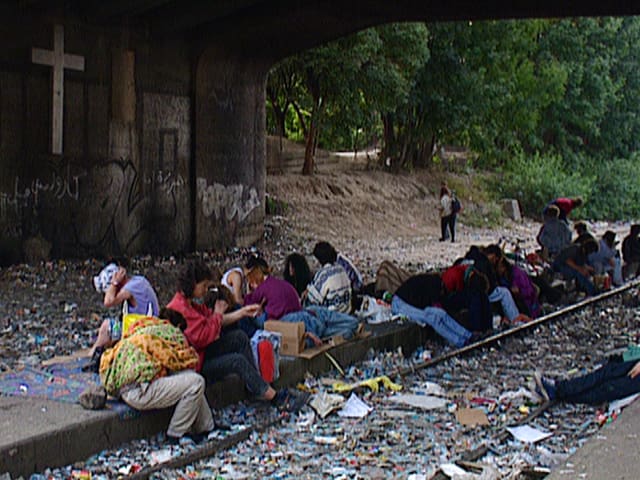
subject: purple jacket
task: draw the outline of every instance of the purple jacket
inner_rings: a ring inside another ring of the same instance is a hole
[[[267,319],[279,319],[286,314],[298,311],[302,309],[300,301],[296,290],[290,283],[284,280],[270,276],[268,276],[254,291],[245,296],[244,301],[245,306],[265,301],[264,310],[267,314]]]
[[[538,300],[538,294],[533,283],[525,271],[516,265],[513,266],[511,288],[516,287],[519,291],[520,296],[529,309],[532,318],[538,317],[541,312]]]

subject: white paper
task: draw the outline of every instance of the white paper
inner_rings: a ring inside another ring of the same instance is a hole
[[[609,415],[616,411],[626,407],[638,398],[640,394],[636,393],[624,398],[616,400],[610,403],[608,410]]]
[[[444,390],[439,384],[432,382],[426,381],[422,387],[416,390],[426,395],[445,396],[446,392]]]
[[[531,427],[527,425],[522,425],[524,426],[507,427],[507,431],[513,435],[516,439],[522,442],[529,443],[534,443],[547,438],[553,435],[553,434],[549,432],[545,432]]]
[[[344,403],[344,397],[336,394],[329,394],[325,392],[321,392],[321,393],[314,395],[309,402],[309,404],[323,419],[331,412],[341,407]]]
[[[444,408],[446,405],[446,400],[438,397],[427,395],[403,394],[401,395],[395,395],[389,398],[390,401],[428,410],[433,409]]]
[[[337,414],[342,417],[355,418],[362,418],[369,414],[373,409],[364,402],[356,395],[353,392],[343,407]]]

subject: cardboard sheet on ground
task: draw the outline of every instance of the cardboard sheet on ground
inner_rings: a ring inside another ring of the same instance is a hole
[[[507,431],[510,433],[518,440],[525,443],[534,443],[542,440],[552,436],[553,434],[549,432],[545,432],[534,428],[527,425],[522,425],[524,426],[507,427]]]
[[[428,395],[403,394],[399,395],[395,395],[389,398],[389,401],[427,410],[443,408],[446,406],[446,400],[442,398]]]
[[[317,413],[321,418],[325,418],[328,414],[342,406],[345,402],[344,397],[336,394],[329,394],[324,391],[313,396],[309,402],[309,404]]]
[[[342,417],[353,418],[363,418],[371,412],[374,409],[368,405],[363,401],[356,395],[352,393],[351,395],[343,407],[337,414]]]
[[[480,425],[489,425],[488,419],[484,411],[480,409],[472,408],[461,408],[456,411],[456,420],[463,425],[469,426]]]

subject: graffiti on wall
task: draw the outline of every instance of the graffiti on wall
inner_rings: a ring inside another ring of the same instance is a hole
[[[258,194],[255,188],[242,185],[224,185],[217,183],[209,184],[205,178],[198,177],[197,180],[197,198],[202,207],[202,212],[205,217],[213,217],[219,220],[224,218],[228,221],[232,221],[235,218],[240,222],[244,221],[252,211],[260,205]]]
[[[67,199],[75,201],[79,201],[80,179],[87,176],[87,171],[76,173],[71,173],[71,166],[68,164],[64,173],[60,173],[55,171],[51,173],[51,177],[45,179],[37,177],[28,182],[23,182],[18,175],[15,177],[11,192],[0,192],[0,220],[6,219],[9,214],[20,214],[21,209],[30,207],[35,208],[43,203],[45,198],[60,201]]]
[[[171,171],[163,170],[159,170],[152,175],[145,178],[145,185],[154,185],[166,195],[172,195],[179,194],[181,190],[185,188],[186,182],[185,178],[181,175]]]

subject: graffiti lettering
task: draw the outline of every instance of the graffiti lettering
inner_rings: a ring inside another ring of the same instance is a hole
[[[224,217],[229,221],[236,217],[240,222],[244,221],[251,212],[261,204],[256,189],[241,185],[230,185],[226,186],[218,183],[208,185],[206,178],[197,178],[197,198],[201,201],[203,214],[206,217],[213,216],[218,219],[222,219]]]
[[[33,208],[39,204],[41,193],[49,193],[54,199],[59,200],[66,198],[76,201],[79,199],[79,179],[86,176],[86,172],[75,175],[71,175],[69,165],[67,165],[67,171],[64,177],[55,172],[52,172],[50,181],[46,182],[39,178],[35,178],[23,189],[20,185],[20,178],[16,177],[14,181],[13,193],[0,192],[0,218],[6,218],[9,209],[13,209],[17,213],[19,213],[19,209],[27,207],[31,201]]]
[[[159,170],[151,177],[146,177],[145,182],[147,185],[155,183],[165,194],[170,195],[177,193],[187,184],[183,176],[170,171]]]

